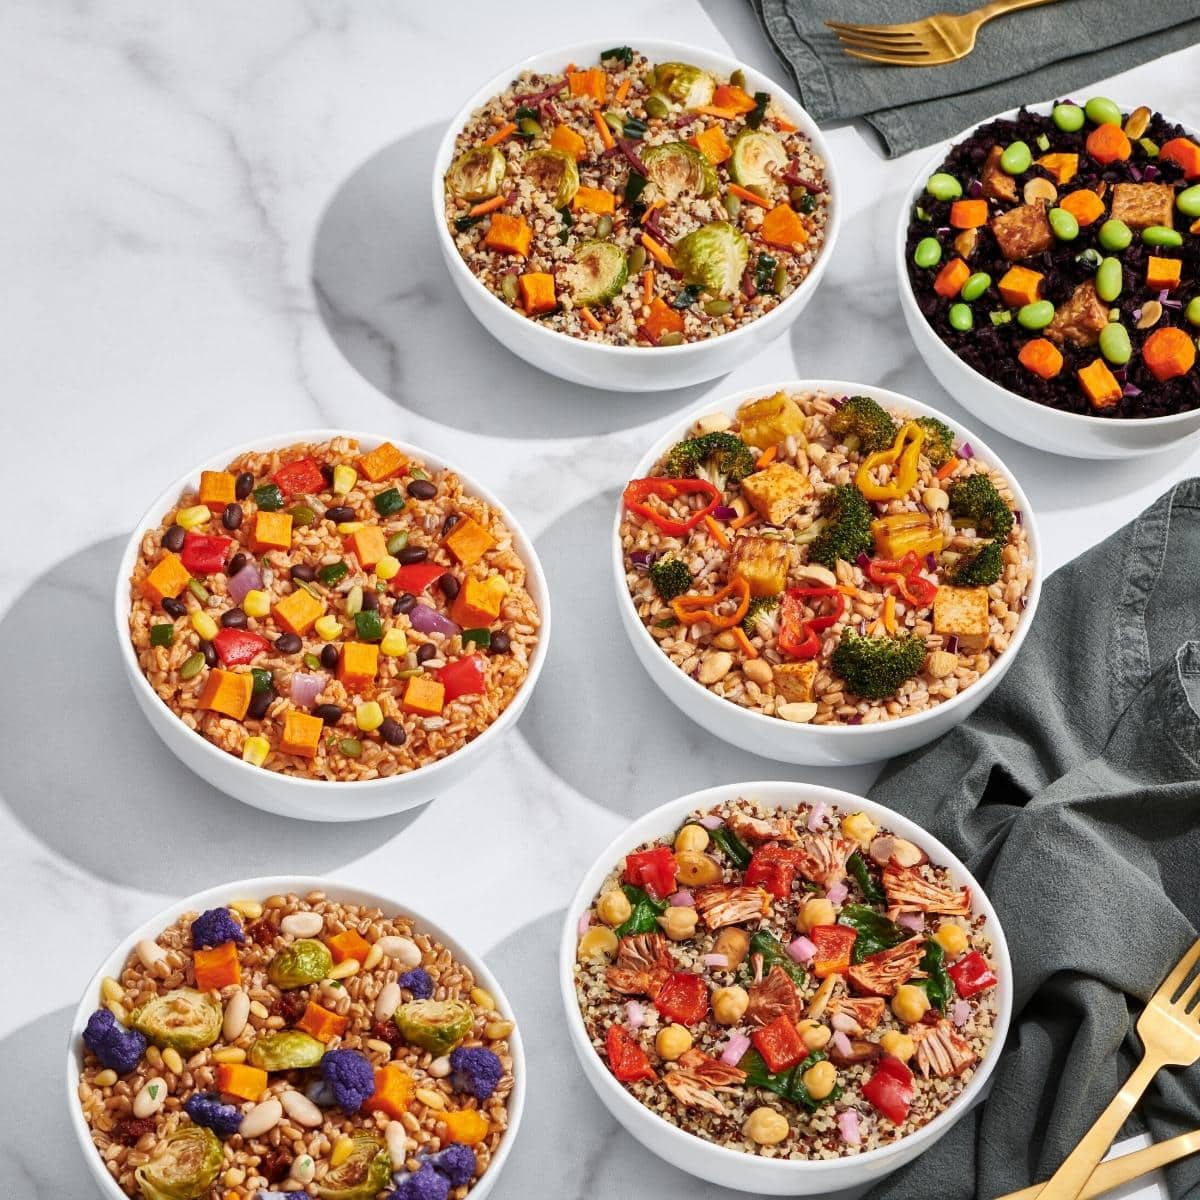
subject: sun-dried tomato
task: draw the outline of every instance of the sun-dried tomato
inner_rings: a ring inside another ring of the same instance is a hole
[[[393,1048],[403,1041],[403,1036],[397,1026],[392,1021],[379,1021],[372,1026],[371,1033],[372,1038],[385,1042]]]
[[[155,1121],[148,1119],[139,1119],[131,1117],[125,1117],[118,1121],[111,1132],[114,1140],[129,1146],[135,1145],[145,1134],[153,1132],[155,1128]]]
[[[257,1170],[270,1184],[282,1181],[289,1173],[291,1165],[291,1158],[287,1151],[280,1149],[274,1149],[263,1156]]]
[[[257,945],[267,946],[274,940],[275,930],[268,920],[262,919],[247,926],[245,931]]]

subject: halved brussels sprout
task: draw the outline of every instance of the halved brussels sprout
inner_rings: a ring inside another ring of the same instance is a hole
[[[333,965],[331,953],[323,943],[314,939],[299,939],[276,954],[268,966],[268,977],[272,983],[284,990],[293,989],[319,981],[327,976]]]
[[[716,83],[712,75],[696,66],[679,62],[670,62],[656,65],[654,71],[655,87],[675,104],[691,109],[711,103],[715,91]]]
[[[480,201],[493,197],[499,193],[506,173],[507,163],[504,154],[496,147],[479,146],[467,151],[454,162],[447,173],[446,186],[451,193],[465,200]]]
[[[353,1135],[354,1147],[349,1157],[337,1167],[330,1170],[321,1183],[315,1185],[316,1195],[324,1200],[373,1200],[389,1184],[392,1167],[389,1156],[382,1140],[370,1132],[360,1132]]]
[[[204,1126],[187,1125],[167,1137],[162,1153],[136,1169],[135,1179],[145,1200],[195,1200],[211,1189],[223,1164],[223,1150],[221,1142],[211,1130]]]
[[[181,988],[153,998],[131,1015],[131,1025],[161,1049],[172,1048],[185,1055],[190,1055],[213,1044],[219,1037],[223,1021],[223,1010],[220,1002],[195,989]]]
[[[712,164],[701,152],[684,142],[676,141],[646,148],[641,155],[649,178],[665,201],[673,202],[683,193],[687,192],[707,198],[716,191],[718,184],[717,174]]]
[[[550,197],[554,208],[561,209],[569,205],[579,188],[579,176],[577,164],[573,157],[556,149],[543,149],[531,153],[527,158],[524,169],[526,175],[540,192]]]
[[[730,172],[735,182],[744,187],[769,187],[778,184],[778,175],[787,167],[788,155],[782,141],[771,131],[745,129],[734,140],[730,162]]]
[[[472,1026],[472,1013],[469,1006],[458,1000],[423,1000],[409,1002],[397,1008],[393,1019],[407,1041],[435,1055],[447,1054],[466,1036]]]
[[[251,1065],[267,1071],[280,1071],[309,1068],[318,1065],[325,1052],[325,1046],[318,1040],[303,1032],[296,1030],[285,1030],[258,1038],[247,1053]]]
[[[746,237],[729,222],[720,221],[707,224],[687,235],[674,244],[671,255],[676,267],[680,270],[686,283],[697,285],[715,296],[730,296],[738,291],[749,258],[749,245]]]
[[[576,251],[573,260],[562,270],[562,279],[574,303],[581,305],[605,303],[620,292],[628,278],[628,264],[624,252],[611,242],[591,241],[582,244]]]

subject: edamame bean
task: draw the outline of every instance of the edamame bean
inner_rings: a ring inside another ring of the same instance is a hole
[[[1194,326],[1200,326],[1200,297],[1194,297],[1188,304],[1185,310],[1185,316],[1188,322]]]
[[[1104,249],[1112,251],[1121,251],[1127,248],[1132,242],[1132,232],[1124,222],[1117,219],[1109,219],[1104,222],[1098,232],[1098,241]]]
[[[1200,183],[1182,191],[1177,195],[1176,205],[1180,212],[1189,217],[1194,218],[1200,217]]]
[[[1095,288],[1100,299],[1108,303],[1116,300],[1121,294],[1123,283],[1123,275],[1121,263],[1117,258],[1107,257],[1103,261],[1097,271],[1095,278]]]
[[[1122,125],[1122,114],[1118,105],[1113,101],[1105,97],[1096,96],[1089,99],[1085,105],[1085,111],[1087,118],[1097,125],[1108,124]]]
[[[1018,310],[1017,321],[1024,329],[1039,330],[1049,325],[1054,318],[1055,312],[1054,306],[1049,300],[1040,300],[1023,306]]]
[[[926,191],[937,200],[946,201],[955,199],[962,196],[962,187],[959,181],[948,173],[937,172],[927,180]]]
[[[1178,247],[1182,245],[1183,239],[1179,232],[1166,226],[1149,226],[1142,230],[1142,240],[1146,245],[1158,247]]]
[[[1049,211],[1047,219],[1055,235],[1059,240],[1066,241],[1074,240],[1079,235],[1079,226],[1077,218],[1064,208],[1055,207]]]
[[[1128,363],[1132,355],[1132,349],[1129,334],[1123,325],[1114,322],[1106,325],[1099,335],[1099,346],[1101,353],[1106,360],[1114,365],[1121,366]]]
[[[965,332],[973,328],[973,315],[969,305],[962,303],[955,303],[949,308],[948,317],[950,325],[956,330]]]
[[[1052,113],[1052,118],[1056,127],[1065,132],[1074,132],[1082,128],[1085,122],[1085,114],[1083,109],[1073,104],[1059,104],[1054,106]]]
[[[1018,175],[1029,169],[1032,163],[1032,153],[1028,144],[1022,140],[1018,140],[1006,147],[1000,158],[1000,166],[1007,173],[1011,175]]]
[[[980,298],[991,284],[991,276],[985,272],[976,272],[969,277],[960,290],[960,294],[963,300],[972,302]]]
[[[940,262],[942,255],[942,248],[936,238],[926,237],[919,242],[915,248],[913,257],[916,265],[923,268],[932,268]]]

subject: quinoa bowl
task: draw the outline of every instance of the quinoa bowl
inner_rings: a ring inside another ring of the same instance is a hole
[[[139,705],[166,746],[206,780],[242,801],[284,815],[320,820],[353,820],[383,815],[424,803],[471,770],[518,718],[544,662],[550,624],[546,584],[532,543],[494,496],[435,455],[373,435],[317,430],[263,439],[222,452],[172,484],[141,519],[122,557],[115,588],[115,619],[122,656]]]
[[[1130,132],[1088,116],[1079,104],[1063,100],[1004,112],[942,144],[920,171],[900,208],[896,237],[896,261],[902,310],[912,338],[939,382],[973,414],[1016,440],[1053,453],[1092,459],[1130,458],[1166,449],[1200,432],[1200,370],[1193,364],[1200,305],[1187,308],[1196,291],[1200,236],[1185,209],[1200,209],[1200,195],[1188,168],[1173,160],[1172,146],[1196,146],[1190,132],[1136,100],[1128,105],[1092,96],[1093,115],[1110,105]],[[1111,151],[1092,141],[1103,130],[1121,144]],[[1064,109],[1080,128],[1058,128]],[[1172,349],[1184,356],[1170,367]]]
[[[969,872],[948,850],[911,821],[859,796],[791,781],[718,786],[671,801],[635,821],[595,860],[568,907],[560,944],[560,984],[571,1040],[586,1076],[612,1115],[646,1147],[675,1166],[721,1185],[771,1195],[827,1194],[876,1182],[930,1146],[979,1098],[1003,1046],[1012,1012],[1011,968],[1005,939],[994,910]],[[901,927],[876,911],[893,899],[903,910]],[[800,1037],[799,1059],[774,1042],[776,1033],[788,1044]],[[751,891],[756,903],[735,911]],[[671,879],[658,879],[663,858]],[[890,945],[879,950],[872,929]]]
[[[319,1188],[352,1183],[359,1168],[382,1190],[393,1178],[438,1172],[452,1197],[488,1195],[511,1149],[525,1102],[525,1064],[521,1036],[504,993],[486,966],[457,940],[400,901],[321,878],[290,876],[246,880],[216,887],[172,904],[134,931],[97,969],[75,1014],[67,1050],[66,1098],[75,1132],[100,1194],[113,1200],[140,1196],[172,1171],[186,1171],[194,1190],[169,1191],[199,1200],[250,1199],[262,1189]]]
[[[833,251],[839,220],[836,177],[821,132],[784,89],[758,72],[704,48],[650,40],[630,48],[599,40],[535,55],[484,84],[453,119],[436,157],[431,188],[437,236],[451,277],[470,310],[497,339],[532,364],[571,381],[631,392],[682,387],[724,374],[785,330],[807,304]],[[670,69],[680,100],[665,99],[663,118],[643,110],[651,88],[642,80],[654,63]],[[475,202],[454,192],[470,153],[487,154],[502,173],[466,188],[472,194],[497,193]],[[542,170],[553,168],[573,196],[558,209],[543,191]],[[737,143],[740,178],[763,192],[742,203],[731,173]],[[579,289],[597,270],[604,276],[598,298],[585,303]],[[651,172],[663,177],[640,194],[626,199],[629,178],[648,179]],[[691,71],[704,80],[704,94],[686,98]],[[493,211],[470,213],[498,202],[502,228],[493,236]],[[763,222],[770,214],[779,242],[764,241]],[[680,266],[700,272],[690,284],[671,256],[681,246]],[[689,140],[713,138],[710,158]],[[709,226],[717,227],[685,247],[686,238]],[[631,62],[601,55],[629,49]],[[643,150],[653,150],[654,166],[642,162]],[[753,284],[760,264],[763,288]],[[642,217],[652,223],[647,242]]]
[[[988,446],[929,407],[884,389],[839,381],[790,381],[745,391],[695,408],[635,466],[614,519],[612,550],[619,611],[636,653],[656,683],[687,715],[721,738],[780,761],[832,766],[886,758],[925,744],[965,718],[990,693],[1013,660],[1037,609],[1041,571],[1036,524],[1020,487]],[[875,449],[868,455],[849,431],[854,421]]]

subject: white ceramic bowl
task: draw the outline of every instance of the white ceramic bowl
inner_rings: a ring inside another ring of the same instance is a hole
[[[550,329],[517,313],[479,282],[460,256],[445,221],[443,179],[453,160],[454,141],[476,108],[505,89],[523,71],[561,70],[566,62],[596,63],[602,50],[630,37],[624,33],[615,39],[599,39],[542,52],[505,69],[477,90],[453,118],[437,151],[432,177],[432,205],[437,238],[451,278],[470,310],[488,331],[514,353],[543,370],[572,382],[619,391],[652,391],[684,387],[724,375],[787,330],[808,303],[833,253],[840,224],[840,191],[830,151],[816,124],[785,88],[749,66],[707,48],[659,40],[634,38],[635,48],[654,62],[683,60],[727,77],[739,67],[745,74],[748,91],[767,91],[823,158],[830,199],[824,246],[808,275],[796,290],[773,310],[740,329],[700,342],[672,347],[619,347],[585,341]]]
[[[302,895],[315,890],[325,891],[332,900],[380,908],[386,915],[401,914],[412,919],[416,928],[448,948],[456,959],[468,966],[481,986],[493,994],[498,1011],[513,1017],[513,1008],[489,968],[459,940],[415,910],[408,902],[326,878],[301,876],[278,876],[244,880],[216,886],[168,905],[127,936],[100,965],[89,982],[73,1018],[67,1049],[65,1089],[71,1124],[100,1194],[108,1200],[129,1200],[107,1171],[92,1141],[76,1091],[83,1064],[82,1032],[90,1016],[99,1006],[100,981],[106,976],[117,977],[135,944],[144,937],[153,939],[183,913],[225,905],[233,900],[291,893]],[[514,1086],[509,1098],[509,1126],[487,1170],[469,1194],[476,1200],[483,1200],[491,1192],[510,1152],[522,1117],[526,1090],[526,1065],[519,1021],[509,1039],[513,1065]]]
[[[546,580],[533,543],[510,512],[493,494],[456,466],[437,455],[394,438],[345,430],[315,429],[261,437],[217,453],[169,485],[141,517],[122,555],[115,582],[114,615],[119,651],[136,698],[152,729],[182,762],[216,788],[252,806],[287,817],[317,821],[346,821],[372,819],[418,806],[435,798],[441,790],[454,785],[481,763],[519,719],[545,663],[550,633],[550,606]],[[197,489],[201,470],[221,470],[245,452],[270,450],[304,442],[322,442],[338,436],[354,437],[366,451],[386,440],[434,468],[447,468],[458,475],[467,491],[494,506],[512,533],[513,543],[527,569],[526,587],[540,611],[542,624],[527,676],[505,712],[475,739],[448,756],[410,772],[385,778],[348,783],[301,778],[255,767],[223,751],[188,726],[160,699],[141,671],[129,634],[128,621],[131,604],[129,581],[145,530],[156,528],[185,489]]]
[[[732,416],[741,403],[779,391],[869,395],[885,406],[916,415],[933,416],[949,425],[959,438],[969,441],[981,460],[999,469],[1008,479],[1028,536],[1034,574],[1021,620],[1007,650],[979,680],[954,697],[918,714],[869,725],[804,725],[757,713],[716,696],[668,659],[642,623],[626,585],[624,559],[619,535],[624,506],[618,502],[611,542],[611,558],[620,616],[636,653],[652,679],[684,713],[713,734],[741,748],[778,761],[811,765],[850,765],[889,758],[907,752],[937,738],[970,715],[996,687],[1013,662],[1033,620],[1040,594],[1043,571],[1038,529],[1028,500],[1009,469],[977,436],[933,408],[897,393],[862,383],[825,380],[772,381],[722,398],[706,400],[693,408],[645,454],[629,474],[629,479],[644,478],[667,449],[685,436],[698,416],[719,411]]]
[[[637,819],[608,846],[588,870],[567,909],[560,942],[559,978],[570,1038],[585,1075],[610,1113],[647,1149],[682,1170],[722,1186],[767,1195],[822,1195],[875,1183],[914,1158],[945,1134],[981,1094],[1001,1053],[1012,1015],[1012,970],[1006,941],[994,908],[965,866],[945,847],[914,822],[870,800],[838,790],[794,782],[757,782],[718,786],[677,798]],[[709,808],[742,796],[776,809],[819,800],[847,811],[863,811],[877,823],[924,848],[934,861],[948,869],[956,886],[968,885],[976,911],[984,915],[984,928],[992,942],[994,965],[999,978],[994,1036],[971,1080],[951,1106],[921,1129],[888,1146],[842,1158],[809,1162],[770,1159],[723,1147],[681,1130],[644,1107],[617,1081],[591,1043],[575,996],[574,970],[579,918],[591,905],[606,877],[623,856],[642,844],[674,832],[690,811]]]
[[[901,308],[911,336],[924,361],[944,388],[974,416],[1013,439],[1041,450],[1083,459],[1126,459],[1164,451],[1200,432],[1200,409],[1156,418],[1112,419],[1061,411],[1038,403],[997,384],[964,362],[943,342],[920,311],[908,277],[905,247],[912,205],[924,192],[926,181],[940,166],[951,147],[974,133],[974,125],[938,147],[916,176],[901,203],[895,242],[896,267]],[[1026,105],[1031,112],[1049,113],[1052,103]],[[1015,116],[1019,109],[1012,109],[979,123]],[[1143,101],[1137,100],[1122,107],[1131,108]]]

